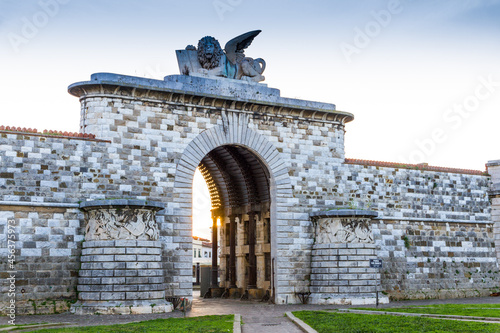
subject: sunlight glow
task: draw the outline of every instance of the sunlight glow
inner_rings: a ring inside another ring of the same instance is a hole
[[[192,208],[193,230],[193,236],[196,236],[204,238],[211,239],[211,234],[210,227],[212,226],[211,209],[211,202],[208,187],[199,169],[197,168],[194,175],[193,182],[193,197]]]

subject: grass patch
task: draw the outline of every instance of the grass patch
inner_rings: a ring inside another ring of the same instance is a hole
[[[90,333],[115,332],[125,333],[129,332],[134,333],[153,332],[183,332],[206,333],[212,333],[233,332],[233,327],[234,315],[228,315],[218,316],[208,316],[185,318],[178,318],[158,319],[134,323],[124,324],[95,326],[77,327],[37,330],[36,332],[40,333],[44,332],[49,333],[61,332],[68,333],[77,333],[81,332]]]
[[[361,310],[380,311],[389,312],[412,313],[434,314],[445,315],[471,316],[482,317],[500,318],[500,304],[435,304],[437,305],[415,306],[411,306],[391,308],[352,308],[355,309]]]
[[[305,322],[320,333],[335,332],[363,333],[394,332],[416,333],[425,332],[441,332],[481,333],[500,332],[500,324],[459,321],[417,317],[408,317],[358,314],[329,312],[321,311],[298,311],[292,313]]]

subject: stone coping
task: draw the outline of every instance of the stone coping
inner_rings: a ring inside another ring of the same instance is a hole
[[[353,120],[354,116],[350,112],[337,111],[334,104],[297,99],[281,97],[278,89],[269,88],[264,85],[255,85],[228,79],[205,78],[196,76],[176,75],[167,76],[164,81],[110,73],[96,73],[91,75],[91,80],[74,83],[68,87],[68,93],[79,98],[91,95],[107,95],[111,97],[124,98],[128,96],[150,100],[160,100],[164,102],[176,102],[207,107],[213,106],[220,109],[236,109],[240,111],[244,111],[283,116],[288,116],[314,120],[336,122],[344,124]]]
[[[79,208],[79,204],[73,203],[64,203],[42,202],[20,201],[0,201],[0,206],[17,206],[38,207],[60,208]]]
[[[369,210],[351,209],[331,209],[333,210],[323,211],[313,212],[308,215],[312,218],[318,218],[339,217],[369,217],[374,218],[378,216],[378,212]]]
[[[82,249],[90,248],[111,247],[111,248],[120,247],[124,247],[128,248],[137,247],[162,248],[162,242],[157,240],[144,240],[124,239],[119,240],[89,240],[82,242]]]
[[[164,209],[165,205],[161,202],[145,200],[133,199],[109,199],[107,200],[101,200],[85,201],[80,203],[79,208],[84,211],[99,208],[122,208],[126,207],[135,208],[148,208],[157,211]]]
[[[296,317],[290,311],[285,313],[286,317],[290,319],[294,324],[298,326],[301,331],[308,333],[319,333],[300,319]]]
[[[490,160],[492,161],[488,161],[486,164],[487,167],[494,166],[500,166],[500,160]]]
[[[393,168],[398,169],[404,169],[426,171],[442,172],[447,173],[464,174],[484,176],[488,176],[487,171],[471,170],[467,169],[451,168],[445,167],[431,166],[426,163],[416,164],[410,164],[394,162],[379,161],[347,158],[344,161],[345,164],[360,165],[366,166],[381,167]]]
[[[0,130],[0,133],[17,135],[30,136],[40,137],[47,138],[59,139],[80,140],[96,142],[104,142],[109,143],[112,141],[106,140],[96,139],[94,134],[85,134],[79,133],[78,136],[74,134],[70,135],[60,134],[53,134],[33,132],[26,131]]]
[[[276,98],[280,98],[280,90],[275,88],[270,88],[264,83],[250,82],[242,80],[231,79],[220,77],[209,77],[201,75],[169,75],[164,77],[164,81],[168,83],[171,87],[181,90],[198,93],[207,93],[231,97],[250,98],[258,96],[260,100],[270,100]],[[326,105],[335,110],[335,104],[320,103]]]
[[[107,301],[79,301],[71,306],[70,313],[77,315],[93,315],[97,314],[110,315],[136,315],[141,314],[164,313],[173,312],[173,307],[171,303],[159,298],[160,299],[138,300],[129,300]]]

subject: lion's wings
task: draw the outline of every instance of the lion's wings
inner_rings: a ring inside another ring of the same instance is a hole
[[[255,30],[243,34],[236,37],[232,39],[226,43],[225,48],[226,55],[229,61],[234,64],[236,63],[236,52],[241,51],[247,48],[251,44],[254,39],[262,30]]]

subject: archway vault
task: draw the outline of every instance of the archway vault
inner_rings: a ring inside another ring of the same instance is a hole
[[[249,115],[245,113],[231,112],[222,112],[222,124],[206,130],[193,139],[185,149],[178,163],[175,177],[174,188],[174,192],[187,194],[191,194],[193,177],[195,170],[209,153],[218,148],[225,146],[233,146],[245,148],[251,152],[258,158],[258,162],[263,164],[269,174],[270,182],[269,186],[272,192],[274,185],[278,195],[282,194],[286,196],[292,195],[290,181],[287,167],[280,157],[279,151],[267,138],[248,127],[249,119]],[[185,200],[180,202],[190,203],[190,197]]]
[[[212,205],[212,209],[227,208],[233,208],[250,205],[256,205],[270,201],[269,186],[269,174],[266,169],[255,155],[247,149],[233,145],[225,145],[216,148],[207,154],[200,163],[199,168],[206,181],[209,188]]]
[[[195,169],[199,167],[209,187],[213,211],[225,211],[227,225],[233,224],[235,219],[241,224],[250,220],[250,227],[254,220],[258,224],[265,220],[270,227],[269,234],[270,257],[275,259],[277,248],[276,244],[277,226],[287,224],[287,220],[281,220],[277,214],[279,202],[286,202],[285,198],[292,198],[291,184],[288,173],[288,169],[276,147],[265,137],[249,127],[249,115],[241,112],[222,111],[222,124],[213,127],[203,132],[191,141],[185,149],[177,165],[174,188],[174,199],[181,204],[174,212],[181,223],[191,223],[191,211],[192,183]],[[247,286],[253,285],[252,281],[247,279]],[[276,285],[275,274],[271,285]],[[249,266],[255,266],[251,258]],[[187,229],[185,225],[178,228],[183,230]],[[257,246],[257,256],[261,247]],[[240,230],[239,223],[234,227]],[[186,242],[192,241],[186,236]],[[187,244],[180,247],[189,248]],[[266,259],[262,257],[253,261]],[[243,274],[240,269],[238,275]],[[252,249],[249,256],[252,258]],[[229,265],[229,260],[226,269]]]

